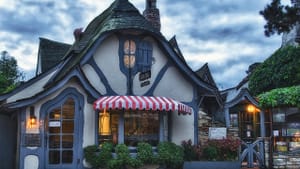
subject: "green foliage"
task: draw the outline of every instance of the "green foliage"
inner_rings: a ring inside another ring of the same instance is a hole
[[[294,86],[290,87],[274,89],[268,92],[260,94],[258,97],[259,99],[259,103],[262,108],[266,108],[285,107],[299,107],[300,109],[300,86]]]
[[[17,62],[15,58],[8,55],[9,54],[5,51],[2,51],[0,55],[1,55],[0,60],[0,94],[6,93],[12,90],[13,90],[23,77],[23,73],[22,72],[18,70]]]
[[[84,155],[86,159],[87,162],[91,164],[94,168],[105,167],[109,164],[108,163],[112,158],[112,154],[111,154],[113,147],[114,146],[110,143],[105,143],[101,146],[101,150],[98,149],[98,146],[94,145],[88,146],[85,148],[84,149]]]
[[[84,148],[84,156],[86,160],[91,166],[98,167],[98,163],[97,156],[96,152],[98,152],[98,147],[95,145],[90,145],[92,146],[88,146]]]
[[[181,167],[184,161],[183,157],[184,157],[183,149],[182,147],[175,144],[176,143],[168,142],[163,142],[159,143],[157,148],[158,152],[158,160],[160,164],[165,166],[168,168],[176,169]]]
[[[264,26],[265,31],[265,35],[268,37],[276,33],[280,34],[284,32],[288,32],[291,30],[298,20],[297,15],[297,8],[288,6],[281,5],[280,0],[272,0],[271,4],[268,4],[264,9],[264,10],[259,12],[264,18],[267,22]]]
[[[130,155],[130,153],[128,147],[124,144],[119,144],[115,147],[116,157],[116,158],[111,160],[108,165],[109,169],[122,169],[127,167],[125,166],[131,166],[133,168],[139,168],[143,164],[140,159],[136,158],[132,158]]]
[[[200,145],[192,145],[192,141],[190,140],[186,141],[182,141],[181,146],[183,147],[184,155],[184,160],[187,161],[192,161],[199,160],[200,152]]]
[[[210,145],[206,146],[203,150],[203,154],[205,154],[204,158],[206,158],[206,159],[211,161],[215,161],[218,159],[216,159],[218,155],[218,151],[216,146],[213,145]]]
[[[271,56],[256,68],[250,76],[249,81],[249,89],[253,95],[257,95],[268,91],[272,89],[292,86],[300,84],[300,47],[287,46],[279,49]]]
[[[208,144],[206,145],[211,149],[209,149],[211,153],[209,157],[210,158],[214,157],[213,158],[219,161],[230,161],[237,160],[238,156],[238,153],[241,143],[239,139],[229,137],[219,140],[209,140]],[[212,154],[215,153],[213,149],[212,148],[214,148],[217,150],[217,154],[216,155]],[[202,154],[206,155],[205,153]],[[204,149],[205,151],[205,148]]]
[[[154,162],[155,158],[153,152],[152,147],[149,143],[141,142],[139,144],[138,142],[137,149],[137,158],[141,160],[142,163],[147,164],[152,164]]]

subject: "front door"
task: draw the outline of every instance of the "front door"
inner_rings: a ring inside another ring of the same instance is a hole
[[[45,168],[70,169],[77,168],[80,162],[80,158],[78,157],[79,139],[79,134],[75,132],[79,132],[79,124],[77,123],[78,115],[78,105],[73,97],[66,97],[58,102],[48,109],[45,115],[44,127],[45,131]]]

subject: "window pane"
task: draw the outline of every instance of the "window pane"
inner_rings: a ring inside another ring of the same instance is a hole
[[[66,135],[62,136],[62,147],[65,148],[73,148],[73,135]]]
[[[60,133],[60,127],[51,127],[49,124],[49,133],[52,133],[50,134],[55,133]]]
[[[75,104],[73,99],[67,99],[62,108],[62,115],[64,119],[73,119],[74,117],[75,106],[74,106]]]
[[[58,135],[53,135],[49,136],[49,148],[60,148],[60,136]]]
[[[60,108],[56,108],[52,110],[49,115],[49,119],[60,119],[61,115],[61,111]]]
[[[59,164],[60,162],[60,151],[53,150],[55,151],[49,151],[49,164]]]
[[[152,145],[152,146],[156,146],[158,144],[159,134],[159,118],[158,113],[155,113],[147,111],[133,111],[131,112],[126,112],[125,115],[124,119],[125,125],[125,144],[129,146],[137,146],[138,141],[139,142],[146,142]]]
[[[72,163],[73,159],[73,151],[71,150],[64,150],[66,151],[62,151],[62,163]]]
[[[73,120],[68,121],[64,120],[62,123],[62,133],[73,133],[74,129],[74,124]]]

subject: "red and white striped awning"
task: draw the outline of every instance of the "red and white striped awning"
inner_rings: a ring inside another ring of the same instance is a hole
[[[191,114],[193,109],[189,106],[177,101],[167,97],[147,96],[103,96],[96,100],[93,105],[95,110],[111,109],[140,110],[148,110],[169,111],[175,111],[179,113],[180,114]]]

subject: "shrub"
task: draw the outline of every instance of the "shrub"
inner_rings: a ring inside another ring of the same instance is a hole
[[[204,146],[203,153],[204,154],[205,154],[204,158],[207,160],[214,161],[216,161],[218,156],[218,151],[216,146],[214,145],[209,145],[205,147]]]
[[[90,145],[92,146],[88,146],[84,148],[84,156],[87,162],[93,167],[99,167],[98,157],[97,154],[98,150],[98,146],[94,145]]]
[[[142,143],[138,143],[137,148],[137,157],[142,163],[147,164],[152,164],[154,161],[154,156],[153,152],[152,147],[149,143],[141,142]]]
[[[183,148],[184,156],[184,160],[187,161],[192,161],[199,160],[200,154],[200,146],[198,145],[192,145],[192,141],[190,140],[186,141],[182,141],[181,145]]]
[[[104,143],[99,151],[98,146],[94,145],[88,146],[85,148],[84,149],[84,155],[86,159],[86,160],[92,167],[97,168],[101,167],[105,167],[109,164],[108,163],[112,158],[112,154],[111,154],[113,147],[114,146],[110,143]]]
[[[183,149],[183,148],[179,146],[174,143],[170,142],[162,142],[160,143],[159,143],[157,148],[158,152],[158,160],[161,165],[166,166],[166,168],[174,169],[179,168],[181,167],[184,161],[183,156],[184,156]]]
[[[219,140],[209,140],[207,144],[204,146],[203,151],[203,157],[209,160],[228,161],[237,160],[238,156],[238,154],[241,143],[239,139],[237,139],[229,137],[230,138],[226,138]]]

